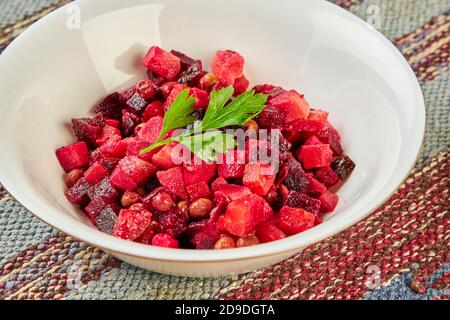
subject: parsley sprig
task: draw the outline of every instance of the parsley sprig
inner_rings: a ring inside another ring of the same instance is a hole
[[[260,114],[264,107],[267,101],[267,95],[261,94],[255,94],[254,90],[245,92],[233,100],[231,100],[234,90],[232,86],[211,93],[209,105],[202,121],[195,124],[193,129],[185,131],[180,135],[163,140],[162,139],[170,130],[184,128],[189,125],[194,124],[195,120],[193,114],[195,110],[193,106],[195,102],[195,98],[189,95],[188,89],[181,92],[165,114],[163,126],[158,139],[154,144],[140,151],[142,155],[162,146],[175,141],[181,143],[191,150],[195,155],[206,161],[214,161],[215,157],[218,152],[224,152],[235,147],[236,142],[233,136],[220,130],[230,126],[241,126]]]

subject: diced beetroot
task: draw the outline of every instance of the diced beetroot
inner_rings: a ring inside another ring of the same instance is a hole
[[[121,102],[120,95],[118,92],[114,92],[106,97],[96,108],[94,112],[103,114],[105,117],[113,119],[120,119],[122,113],[121,113],[123,106]]]
[[[202,250],[213,249],[214,245],[219,239],[222,233],[222,231],[218,228],[216,223],[210,220],[206,223],[202,222],[197,222],[190,225],[199,225],[199,227],[193,227],[200,230],[194,233],[190,242],[196,247],[194,248]]]
[[[152,164],[141,159],[135,156],[128,156],[119,161],[119,166],[124,173],[130,178],[138,185],[146,180],[150,177],[156,172],[156,168]]]
[[[287,161],[287,165],[289,170],[284,183],[289,189],[301,192],[306,192],[309,187],[309,182],[303,169],[300,163],[291,156]]]
[[[209,103],[209,93],[205,91],[201,90],[197,88],[191,88],[191,90],[190,90],[192,94],[195,98],[195,102],[194,107],[197,108],[201,108],[205,109],[208,107]]]
[[[126,103],[126,104],[129,109],[129,110],[138,115],[142,114],[145,109],[147,105],[147,101],[143,98],[137,93],[135,93]]]
[[[130,143],[127,148],[126,153],[127,156],[136,156],[145,161],[150,162],[151,162],[153,155],[160,149],[155,149],[149,152],[142,154],[139,152],[149,146],[149,142],[138,139],[136,139]]]
[[[337,174],[329,167],[319,168],[315,173],[315,177],[321,182],[328,188],[330,188],[335,185],[339,182],[339,178]]]
[[[246,75],[242,75],[241,77],[236,79],[233,86],[234,88],[234,95],[239,95],[247,91],[248,88],[250,83],[248,79],[244,76]]]
[[[117,203],[113,203],[105,201],[100,197],[94,199],[86,206],[85,211],[86,215],[90,218],[90,220],[94,223],[99,214],[104,210],[108,208],[109,208],[115,212],[119,212],[120,211],[120,207]]]
[[[336,129],[331,126],[328,127],[317,134],[317,136],[323,143],[328,144],[329,144],[332,151],[335,156],[339,156],[342,155],[343,151],[341,144],[341,138],[339,134]]]
[[[296,133],[304,132],[309,134],[313,134],[317,133],[323,129],[325,124],[322,121],[318,120],[311,120],[299,119],[288,123],[286,129],[286,130],[291,132]]]
[[[124,90],[119,93],[119,99],[121,104],[125,106],[127,101],[135,94],[136,94],[136,87],[135,85],[131,87]]]
[[[185,69],[180,75],[178,79],[178,83],[190,86],[192,87],[198,85],[199,82],[205,73],[206,72],[203,72],[202,62],[200,61],[195,61]]]
[[[295,191],[290,191],[285,200],[284,201],[284,205],[291,208],[299,208],[314,214],[318,214],[320,210],[321,204],[322,203],[318,200],[310,197],[305,194]]]
[[[136,126],[140,123],[140,119],[138,116],[131,112],[127,110],[123,110],[122,120],[122,124],[121,128],[124,135],[128,137],[129,136],[130,136],[134,133]]]
[[[200,60],[196,60],[192,58],[181,52],[174,50],[169,51],[174,55],[180,59],[181,66],[181,70],[184,71],[188,69],[189,67],[198,62],[202,63],[201,62]]]
[[[149,144],[151,144],[155,143],[159,136],[162,129],[163,123],[163,118],[158,116],[159,117],[154,117],[147,121],[144,126],[138,133],[138,137],[142,140],[149,142]]]
[[[266,195],[269,190],[274,184],[275,180],[274,168],[269,164],[255,163],[257,164],[246,164],[245,171],[243,179],[243,184],[249,188],[252,192],[261,196]]]
[[[94,160],[98,157],[93,155],[98,153],[99,151],[102,156],[108,156],[117,158],[121,158],[125,156],[129,144],[133,142],[136,138],[127,138],[122,140],[116,137],[114,137],[103,144],[92,154],[94,159]]]
[[[113,233],[114,228],[117,222],[118,217],[114,210],[110,207],[107,207],[99,213],[95,220],[95,226],[97,226],[98,230],[105,233],[112,235]]]
[[[118,166],[114,170],[111,175],[110,180],[113,186],[114,186],[120,189],[128,191],[132,191],[136,189],[137,187],[137,183],[136,183],[129,177],[124,173],[122,169]]]
[[[269,99],[271,99],[287,91],[281,87],[268,84],[264,84],[262,85],[256,85],[254,89],[256,93],[268,94]]]
[[[256,227],[256,235],[262,244],[263,243],[267,243],[275,241],[280,240],[286,237],[286,235],[279,229],[274,225],[266,222],[262,223]]]
[[[120,126],[120,121],[116,119],[104,119],[106,125],[108,125],[112,127],[119,128]]]
[[[194,158],[190,163],[184,163],[183,168],[183,172],[185,185],[191,185],[196,183],[203,182],[209,183],[216,175],[216,163],[208,163]]]
[[[61,148],[56,151],[56,155],[60,164],[66,172],[68,172],[74,169],[80,168],[85,166],[89,164],[89,160],[90,156],[89,150],[85,142],[79,142],[74,144]]]
[[[125,209],[121,210],[116,224],[113,231],[114,236],[127,240],[136,240],[147,229],[151,222],[152,215],[149,211],[145,210],[132,210]]]
[[[149,51],[142,61],[142,64],[150,70],[156,73],[170,81],[175,80],[181,69],[181,64],[180,59],[171,53],[164,50],[158,47],[152,46]]]
[[[315,145],[319,145],[323,144],[319,138],[316,138],[318,137],[314,135],[310,137],[303,143],[303,146]]]
[[[184,213],[177,208],[173,207],[169,211],[165,212],[157,212],[154,217],[155,221],[159,224],[160,231],[169,235],[176,238],[182,233],[186,230],[187,226],[188,219],[185,213]]]
[[[162,97],[166,100],[175,87],[179,85],[177,82],[167,82],[163,84],[160,89]],[[174,100],[171,102],[170,102],[171,104]]]
[[[160,183],[164,187],[168,190],[182,199],[187,201],[188,197],[183,176],[183,169],[179,166],[172,168],[165,171],[161,171],[157,172],[157,176]]]
[[[96,141],[102,133],[102,129],[104,125],[103,119],[102,115],[98,115],[93,119],[86,118],[78,119],[72,119],[72,128],[75,135],[79,141],[84,141],[91,146],[96,146]]]
[[[223,84],[228,85],[233,85],[237,79],[243,75],[244,71],[244,58],[239,54],[235,52],[227,50],[228,51],[218,51],[213,59],[212,64],[212,70],[214,74],[218,77]]]
[[[214,180],[211,184],[211,188],[214,193],[219,190],[220,186],[228,184],[227,180],[226,180],[222,177],[218,177],[218,178]]]
[[[109,173],[107,169],[100,163],[99,162],[95,162],[85,173],[85,178],[87,182],[93,185],[96,184],[101,181],[106,177],[110,174]]]
[[[211,191],[207,182],[200,182],[195,184],[187,186],[186,189],[188,194],[191,201],[194,201],[200,198],[209,198],[211,195]]]
[[[283,115],[285,119],[285,123],[300,119],[308,119],[310,112],[309,105],[304,96],[293,90],[281,94],[270,100],[269,104],[274,107],[278,109]]]
[[[334,194],[329,191],[327,191],[321,195],[319,199],[321,203],[320,213],[328,213],[334,211],[339,201],[339,197],[335,194]]]
[[[150,119],[157,116],[163,117],[164,115],[164,111],[163,104],[161,101],[157,100],[152,102],[146,107],[146,109],[142,115],[142,119],[141,117],[142,122],[146,122]]]
[[[309,120],[316,120],[321,121],[327,123],[328,121],[328,117],[329,113],[325,111],[317,109],[311,109],[309,117]]]
[[[217,191],[215,194],[216,200],[218,195],[224,196],[230,201],[238,200],[246,197],[247,196],[252,194],[251,190],[247,187],[238,185],[231,184],[225,183],[227,184],[223,184],[217,185]]]
[[[105,156],[100,159],[100,161],[105,168],[107,168],[109,172],[112,172],[116,167],[120,160],[119,158]]]
[[[101,133],[96,140],[96,145],[100,146],[104,144],[110,140],[119,140],[122,138],[121,133],[119,129],[108,125],[105,125],[102,129]]]
[[[327,187],[323,184],[314,178],[314,175],[310,173],[307,173],[306,176],[309,182],[309,186],[310,190],[314,193],[322,194],[323,193],[327,190]]]
[[[101,199],[106,203],[111,203],[117,199],[119,195],[117,191],[112,185],[109,179],[110,178],[105,178],[94,186],[95,187],[91,189],[88,191],[89,197],[90,195],[91,200],[97,199]]]
[[[175,239],[174,239],[170,236],[166,234],[158,234],[154,236],[152,240],[152,245],[155,246],[159,247],[176,249],[179,248],[179,242]]]
[[[271,217],[273,213],[272,208],[268,205],[264,199],[256,195],[250,195],[239,200],[232,201],[227,207],[225,215],[221,216],[218,223],[219,227],[223,229],[230,234],[239,237],[243,237],[249,234],[257,225]]]
[[[345,181],[352,173],[355,168],[355,163],[346,155],[341,155],[341,156],[335,159],[331,165],[331,167],[336,173],[342,181]]]
[[[315,219],[314,226],[315,226],[319,225],[323,223],[323,217],[319,214],[318,213],[315,217]]]
[[[327,167],[331,164],[333,156],[333,152],[329,145],[310,145],[308,146],[302,146],[297,152],[297,156],[299,160],[303,165],[304,169],[309,169]]]
[[[149,100],[149,99],[153,98],[156,92],[155,86],[153,82],[154,81],[148,80],[150,79],[146,79],[138,82],[136,86],[136,91],[139,96],[145,100]]]
[[[158,227],[153,227],[154,222],[151,222],[150,226],[134,241],[136,242],[144,244],[151,245],[153,237],[157,234],[155,230],[156,229],[158,229]]]
[[[280,221],[278,226],[285,234],[290,235],[294,235],[305,231],[313,227],[314,227],[315,215],[302,209],[296,208],[292,208],[285,206],[280,212]]]
[[[190,90],[190,88],[184,85],[180,84],[175,84],[173,88],[167,98],[165,103],[164,104],[164,111],[166,111],[170,108],[173,103],[177,98],[181,92],[187,89]]]
[[[169,169],[176,166],[181,164],[186,161],[191,154],[189,150],[182,145],[176,142],[173,142],[166,145],[160,150],[155,154],[153,155],[152,159],[152,163],[159,168],[164,169]]]
[[[245,151],[241,150],[231,150],[224,154],[218,156],[220,161],[217,166],[218,170],[218,176],[222,177],[226,179],[233,178],[241,178],[244,176],[245,168]]]
[[[74,186],[69,189],[65,194],[67,198],[71,203],[80,205],[84,203],[88,198],[87,195],[90,188],[92,188],[92,185],[88,183],[84,177],[83,177],[76,182]]]
[[[285,125],[285,116],[278,109],[278,108],[268,105],[263,110],[256,120],[259,126],[264,129],[284,129]]]

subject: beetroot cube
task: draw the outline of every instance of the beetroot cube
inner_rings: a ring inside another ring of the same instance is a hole
[[[156,172],[156,168],[152,164],[141,159],[135,156],[128,156],[119,161],[119,166],[124,173],[130,178],[138,185],[146,180],[152,176]]]
[[[196,60],[192,58],[181,52],[174,50],[169,51],[174,55],[180,59],[181,66],[181,70],[184,71],[188,69],[189,67],[198,62],[202,63],[201,62],[200,60]]]
[[[178,79],[178,83],[183,84],[189,86],[196,86],[205,73],[204,71],[203,73],[202,62],[200,61],[195,61],[184,70],[180,75]]]
[[[200,182],[186,187],[187,192],[191,201],[194,201],[200,198],[209,198],[211,195],[211,191],[207,182]]]
[[[114,210],[110,207],[107,207],[99,213],[95,220],[95,224],[97,227],[99,231],[112,235],[113,235],[113,231],[118,219],[117,215]]]
[[[142,235],[138,237],[135,241],[139,243],[150,245],[154,236],[156,235],[156,231],[158,228],[153,227],[154,223],[153,221],[148,228],[144,231]]]
[[[122,126],[121,128],[124,135],[125,136],[131,136],[134,132],[137,125],[140,124],[140,120],[138,116],[127,110],[123,110],[122,119]]]
[[[145,210],[134,210],[122,209],[120,213],[113,231],[114,236],[127,240],[136,240],[149,226],[151,222],[152,215],[149,211]]]
[[[139,96],[145,100],[149,100],[153,98],[156,92],[156,90],[155,85],[153,81],[148,79],[146,79],[138,82],[136,86],[136,92]]]
[[[281,87],[268,84],[264,84],[262,85],[256,85],[254,89],[256,93],[260,93],[265,94],[269,96],[269,99],[271,99],[287,91],[285,90]]]
[[[325,123],[328,123],[328,117],[329,113],[325,111],[317,109],[311,109],[309,117],[309,120],[318,120]]]
[[[310,197],[305,194],[295,191],[290,191],[284,201],[284,205],[291,208],[299,208],[314,214],[318,214],[320,210],[321,204],[322,203],[318,200]]]
[[[135,156],[145,161],[150,162],[151,162],[153,156],[157,151],[158,153],[158,149],[155,149],[149,152],[142,154],[139,152],[149,146],[149,143],[145,141],[139,139],[135,139],[127,145],[126,156]]]
[[[125,173],[120,167],[116,167],[112,173],[110,179],[112,185],[120,189],[128,191],[132,191],[136,189],[137,187],[137,183],[135,182],[127,175]]]
[[[95,185],[94,188],[89,191],[89,195],[92,200],[101,198],[105,203],[110,203],[116,200],[117,200],[118,196],[119,196],[117,191],[112,185],[109,179],[110,178],[105,178],[100,182]]]
[[[272,209],[263,198],[256,195],[250,195],[239,200],[232,201],[227,207],[225,215],[220,216],[218,224],[220,228],[221,228],[230,234],[239,237],[243,237],[251,233],[251,232],[257,225],[271,217],[273,213]]]
[[[218,176],[222,177],[226,179],[235,178],[241,178],[244,176],[245,168],[245,152],[242,150],[230,150],[225,154],[219,155],[220,162],[217,167],[218,169]]]
[[[137,92],[136,87],[134,84],[133,86],[120,92],[119,94],[119,98],[120,102],[123,106],[125,106],[127,101]]]
[[[188,219],[185,213],[184,213],[177,208],[173,207],[169,211],[165,212],[159,212],[155,214],[155,220],[159,225],[160,231],[169,235],[174,238],[177,238],[182,233],[186,230],[187,226]]]
[[[285,116],[278,109],[278,108],[268,105],[263,110],[256,120],[260,127],[266,129],[284,129],[285,125]]]
[[[304,132],[309,134],[313,134],[317,133],[323,129],[325,125],[325,123],[321,121],[317,120],[311,120],[299,119],[288,123],[286,129],[286,130],[291,132],[294,133],[299,133]]]
[[[222,177],[218,177],[218,178],[214,180],[211,184],[211,188],[214,193],[219,190],[220,186],[228,184],[227,180],[226,180]]]
[[[190,224],[192,225],[191,229],[200,229],[194,233],[190,241],[194,245],[196,249],[206,250],[207,249],[213,249],[214,245],[219,239],[222,233],[222,232],[218,227],[216,223],[210,220],[206,223],[202,221]]]
[[[93,200],[86,206],[85,211],[85,213],[89,218],[91,221],[95,221],[95,220],[102,210],[109,206],[109,203],[105,202],[102,198],[97,198]]]
[[[147,54],[142,61],[143,65],[153,72],[165,78],[170,81],[175,80],[181,69],[181,63],[179,58],[171,53],[164,50],[158,47],[154,46],[150,48]]]
[[[93,185],[97,184],[98,183],[108,176],[109,174],[108,170],[100,163],[99,162],[95,162],[85,173],[85,178],[87,182]]]
[[[164,111],[166,111],[170,108],[173,103],[177,98],[181,92],[187,89],[190,90],[190,88],[184,85],[180,84],[175,84],[171,90],[169,95],[168,95],[165,103],[164,104]]]
[[[288,173],[284,181],[284,183],[289,189],[305,193],[309,187],[309,182],[303,169],[300,163],[291,156],[287,162],[288,169]]]
[[[355,168],[355,163],[346,155],[341,155],[339,158],[335,159],[331,165],[331,167],[336,173],[342,181],[345,181],[351,174]]]
[[[205,109],[208,107],[209,103],[209,93],[203,90],[201,90],[197,88],[191,88],[190,92],[195,98],[195,102],[194,107],[197,108],[201,108]]]
[[[249,188],[252,192],[261,196],[265,196],[273,185],[275,181],[276,176],[275,176],[273,167],[269,164],[256,163],[256,164],[246,164],[243,180],[243,184]]]
[[[238,200],[246,197],[247,196],[252,194],[251,190],[247,187],[238,185],[231,184],[225,183],[227,184],[223,184],[217,185],[217,191],[215,194],[216,200],[218,196],[224,196],[230,201]]]
[[[74,144],[61,148],[56,151],[56,155],[60,164],[66,172],[68,172],[74,169],[80,168],[85,166],[89,164],[89,160],[90,156],[89,150],[85,142],[79,142]]]
[[[75,136],[77,137],[78,141],[84,141],[91,146],[97,146],[96,141],[102,134],[104,123],[102,123],[103,119],[101,115],[99,115],[93,119],[86,118],[78,119],[72,119],[72,128]]]
[[[266,222],[262,222],[259,226],[256,227],[256,235],[260,241],[262,243],[266,243],[275,241],[280,240],[286,237],[286,235],[278,228],[274,225]]]
[[[334,128],[330,126],[330,127],[326,128],[317,134],[317,136],[323,143],[328,144],[329,144],[332,151],[335,156],[339,156],[342,155],[343,151],[341,143],[341,138],[338,132]]]
[[[312,193],[322,194],[323,193],[327,190],[327,187],[323,184],[314,178],[314,175],[310,173],[307,173],[306,176],[309,182],[309,187]]]
[[[234,95],[239,95],[247,91],[248,88],[250,83],[248,79],[244,76],[246,75],[242,75],[240,78],[236,79],[236,80],[233,86],[234,88]]]
[[[215,75],[219,78],[221,83],[225,85],[233,85],[237,79],[243,75],[244,71],[244,58],[239,54],[232,51],[229,50],[225,51],[218,51],[213,59],[212,64],[212,70]]]
[[[152,163],[159,168],[164,169],[169,169],[178,165],[182,164],[187,158],[187,157],[191,155],[190,151],[182,145],[176,142],[171,143],[166,145],[160,150],[157,153],[153,155],[152,159]]]
[[[158,179],[162,186],[166,188],[166,189],[179,197],[184,200],[188,200],[188,195],[186,189],[183,177],[183,169],[179,166],[164,171],[160,171],[156,174]]]
[[[121,113],[123,106],[120,98],[120,94],[118,92],[114,92],[106,97],[100,104],[98,104],[95,110],[96,113],[100,113],[106,117],[108,118],[115,119],[120,119],[122,113]]]
[[[195,184],[200,182],[204,182],[209,183],[216,175],[216,164],[212,163],[208,163],[194,158],[192,161],[183,165],[183,172],[185,185],[190,185]]]
[[[333,152],[330,147],[330,145],[311,145],[307,146],[302,146],[297,152],[297,156],[299,160],[303,165],[304,169],[309,169],[327,167],[331,164],[333,156]]]
[[[305,231],[313,227],[314,227],[315,215],[302,209],[296,208],[292,208],[285,206],[280,212],[280,221],[278,226],[285,234],[290,235],[294,235]]]
[[[121,133],[119,129],[108,125],[105,125],[102,129],[101,133],[98,137],[96,141],[96,145],[100,146],[104,144],[110,140],[119,140],[123,137],[121,137]]]
[[[321,203],[320,213],[328,213],[334,211],[339,201],[339,197],[335,194],[332,193],[328,191],[327,191],[321,195],[319,199]]]
[[[138,137],[142,140],[147,141],[150,145],[156,142],[161,132],[163,124],[163,120],[164,121],[162,117],[154,117],[152,118],[146,122],[144,126],[138,133]]]
[[[337,184],[339,181],[339,176],[329,167],[319,168],[315,173],[315,177],[321,182],[328,188],[330,188]]]
[[[179,243],[177,240],[166,234],[157,234],[153,237],[151,245],[152,244],[154,246],[166,248],[170,248],[175,249],[179,248]]]
[[[92,185],[88,183],[84,177],[78,180],[73,187],[70,188],[65,194],[67,198],[71,203],[81,205],[89,198],[87,197],[89,189],[92,188]]]
[[[133,113],[138,114],[142,114],[146,108],[148,102],[137,93],[135,93],[126,103],[127,106]]]
[[[314,136],[310,136],[303,144],[303,146],[315,145],[319,145],[323,144],[319,138],[316,137],[318,136],[312,135]]]
[[[156,100],[147,105],[146,109],[143,113],[141,118],[142,122],[146,122],[153,117],[160,116],[158,117],[163,117],[164,115],[164,110],[162,101]]]
[[[310,111],[308,102],[305,100],[304,96],[293,90],[282,93],[268,102],[272,106],[278,109],[278,110],[284,117],[286,123],[296,120],[301,119],[308,119]]]

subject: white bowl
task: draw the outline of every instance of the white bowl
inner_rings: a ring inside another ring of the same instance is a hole
[[[191,276],[217,276],[247,272],[276,263],[297,253],[307,246],[334,235],[364,218],[390,196],[404,179],[415,162],[424,135],[425,111],[421,90],[411,68],[394,46],[378,32],[363,21],[342,9],[325,1],[273,0],[158,1],[144,0],[79,0],[52,13],[32,26],[12,43],[0,56],[0,151],[0,181],[13,196],[40,219],[74,237],[101,248],[122,260],[143,268],[169,274]],[[178,50],[208,62],[217,49],[234,49],[246,57],[246,73],[253,83],[272,83],[304,92],[313,107],[321,107],[331,112],[331,119],[341,133],[345,149],[357,164],[357,168],[346,185],[338,192],[341,199],[339,207],[323,224],[304,233],[276,242],[247,248],[219,251],[197,251],[165,249],[124,241],[97,231],[64,197],[63,173],[54,155],[55,149],[74,141],[67,122],[73,117],[81,117],[91,112],[95,103],[110,91],[128,86],[145,76],[135,63],[151,44]],[[67,20],[73,18],[81,12],[82,29],[67,29]]]

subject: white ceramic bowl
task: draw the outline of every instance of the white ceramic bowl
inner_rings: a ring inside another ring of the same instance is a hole
[[[325,1],[273,0],[198,0],[194,1],[170,0],[79,0],[54,12],[33,25],[9,46],[0,57],[0,181],[11,194],[40,219],[74,237],[94,245],[131,264],[162,273],[190,276],[216,276],[246,272],[274,264],[299,252],[305,247],[331,236],[361,220],[390,196],[405,177],[415,162],[424,135],[425,111],[421,90],[411,68],[394,46],[378,32],[361,20],[342,9]],[[335,213],[329,216],[323,224],[311,230],[284,240],[248,248],[219,251],[195,251],[158,248],[120,240],[97,231],[64,197],[63,173],[54,155],[55,149],[74,140],[68,125],[70,119],[88,114],[96,102],[110,91],[128,86],[144,76],[142,69],[136,67],[136,61],[150,45],[183,51],[208,63],[217,49],[234,49],[246,57],[246,72],[253,83],[273,83],[304,92],[313,107],[321,107],[331,112],[331,120],[342,134],[344,147],[357,164],[355,172],[339,194],[341,201]],[[82,21],[81,29],[69,29],[66,22],[73,26],[73,19],[79,11]]]

